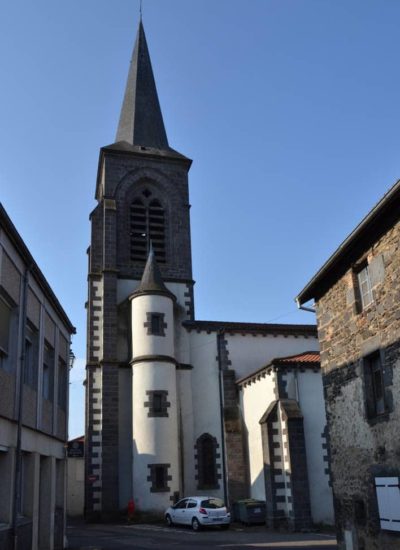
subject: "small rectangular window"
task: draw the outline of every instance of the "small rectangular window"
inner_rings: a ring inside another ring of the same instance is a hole
[[[167,400],[168,396],[168,390],[149,390],[145,392],[148,397],[148,401],[144,402],[144,406],[149,408],[148,417],[168,417],[168,409],[170,406],[170,402]]]
[[[157,489],[161,489],[165,487],[166,483],[165,476],[166,478],[166,472],[164,466],[156,466],[155,469],[155,488]]]
[[[147,320],[144,325],[147,329],[147,334],[150,335],[161,336],[165,336],[165,332],[164,329],[168,327],[164,320],[165,314],[158,312],[146,312]]]
[[[150,475],[147,477],[147,481],[151,482],[150,492],[167,492],[171,489],[168,486],[168,481],[171,481],[171,477],[168,473],[168,469],[170,466],[170,464],[149,464],[148,467],[150,471]]]
[[[364,360],[364,365],[365,385],[367,409],[367,414],[369,418],[373,418],[386,412],[384,378],[382,361],[380,352],[378,351],[368,356]]]
[[[362,269],[357,272],[358,289],[361,308],[359,309],[363,310],[373,302],[373,296],[372,292],[371,281],[369,272],[368,265],[365,265]]]
[[[164,407],[163,406],[163,401],[164,401],[162,393],[154,392],[153,399],[153,412],[155,413],[159,413],[163,412]]]
[[[159,315],[155,314],[154,313],[151,317],[151,328],[152,334],[160,334],[161,328],[161,318]]]

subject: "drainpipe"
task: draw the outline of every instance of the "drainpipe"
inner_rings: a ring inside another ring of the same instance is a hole
[[[24,273],[21,306],[20,354],[19,362],[20,368],[19,389],[17,420],[17,435],[14,480],[13,508],[12,521],[12,526],[14,550],[18,550],[18,534],[17,530],[18,508],[21,496],[21,473],[22,451],[21,446],[22,424],[23,400],[24,375],[25,369],[25,350],[26,328],[27,294],[29,274],[31,266],[27,266]]]
[[[224,415],[223,396],[223,375],[222,352],[222,340],[224,335],[224,331],[220,330],[217,334],[218,363],[219,375],[219,386],[220,408],[221,436],[221,450],[223,473],[223,482],[224,500],[226,505],[228,505],[228,495],[226,473],[225,439]]]

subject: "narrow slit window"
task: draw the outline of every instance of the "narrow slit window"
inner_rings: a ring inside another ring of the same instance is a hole
[[[372,354],[364,359],[364,365],[365,385],[366,397],[367,413],[369,418],[373,418],[386,413],[385,390],[382,359],[379,351]]]

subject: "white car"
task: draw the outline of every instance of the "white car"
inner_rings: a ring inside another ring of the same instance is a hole
[[[191,525],[193,530],[197,531],[203,526],[220,525],[223,529],[228,529],[231,521],[231,516],[223,501],[219,498],[208,496],[195,496],[182,499],[172,506],[167,509],[165,513],[165,517],[166,523],[170,526],[176,524]]]

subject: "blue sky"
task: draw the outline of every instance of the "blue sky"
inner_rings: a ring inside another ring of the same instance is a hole
[[[267,322],[314,322],[313,315],[297,311],[293,299],[325,260],[400,175],[398,35],[400,4],[397,0],[190,0],[143,0],[144,23],[170,145],[194,160],[190,175],[191,219],[197,319]],[[77,361],[71,377],[71,438],[83,432],[83,386],[85,345],[86,251],[89,241],[88,215],[95,205],[94,192],[99,147],[113,142],[138,20],[138,0],[94,0],[59,2],[52,0],[15,0],[0,7],[0,63],[2,74],[0,92],[0,198],[79,332],[72,342]]]

